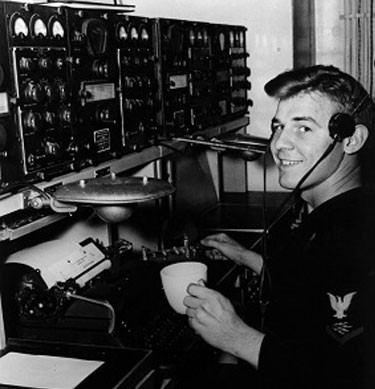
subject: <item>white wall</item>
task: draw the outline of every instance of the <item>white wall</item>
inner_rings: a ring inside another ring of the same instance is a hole
[[[192,0],[188,1],[176,0],[137,0],[133,3],[136,7],[135,15],[151,17],[162,17],[230,24],[244,25],[248,28],[247,37],[247,44],[250,55],[248,64],[252,72],[250,79],[253,87],[248,96],[254,101],[254,106],[250,108],[250,117],[251,123],[247,131],[252,134],[269,137],[270,133],[270,123],[275,107],[274,103],[263,91],[264,84],[271,78],[280,72],[292,67],[293,50],[292,39],[292,0],[234,0],[230,1],[224,0]],[[248,191],[263,189],[262,166],[260,160],[248,164]],[[268,173],[268,181],[267,186],[269,190],[280,190],[276,178],[275,170],[271,167]]]
[[[253,4],[248,6],[249,11],[247,23],[249,30],[247,42],[250,55],[249,65],[252,70],[251,78],[252,88],[250,95],[254,102],[254,106],[250,110],[251,123],[248,130],[249,133],[266,137],[270,137],[270,122],[275,110],[275,102],[266,95],[263,89],[265,83],[279,73],[292,67],[293,63],[292,9],[291,0],[270,0],[260,1],[254,0],[248,2]],[[263,190],[263,169],[261,159],[248,164],[248,191]],[[281,190],[277,182],[275,169],[271,162],[267,171],[267,189],[271,191],[276,190]]]
[[[328,1],[324,0],[315,0],[316,24],[316,62],[321,64],[334,65],[345,71],[345,60],[344,51],[345,43],[344,39],[345,35],[344,22],[340,17],[344,12],[344,5],[342,0],[332,0]]]

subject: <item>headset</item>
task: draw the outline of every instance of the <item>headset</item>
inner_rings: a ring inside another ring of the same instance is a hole
[[[362,107],[366,101],[371,98],[367,92],[366,94],[359,103],[354,109],[351,113],[337,113],[332,116],[329,121],[328,126],[329,133],[332,138],[338,140],[336,141],[341,141],[345,138],[353,135],[355,130],[355,125],[354,116]]]

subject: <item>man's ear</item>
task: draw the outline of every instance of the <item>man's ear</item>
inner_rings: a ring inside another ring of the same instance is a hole
[[[355,130],[352,136],[348,137],[343,140],[344,147],[344,151],[348,154],[353,154],[359,151],[364,145],[369,135],[369,131],[367,127],[362,124],[358,124],[355,126]]]

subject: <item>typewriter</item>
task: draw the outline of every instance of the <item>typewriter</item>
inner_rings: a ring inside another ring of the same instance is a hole
[[[199,338],[189,326],[185,316],[177,314],[169,306],[161,286],[160,271],[162,267],[175,261],[193,260],[208,261],[203,257],[200,249],[185,242],[183,246],[159,251],[143,250],[141,254],[133,252],[131,243],[124,241],[117,242],[114,246],[106,247],[91,238],[75,243],[60,240],[49,241],[20,251],[9,256],[1,272],[3,307],[6,319],[6,330],[12,337],[83,344],[108,345],[117,347],[149,349],[154,352],[161,366],[170,366],[183,359],[201,342]],[[228,275],[226,282],[232,285],[235,275],[231,261],[209,263],[208,281],[213,286]]]

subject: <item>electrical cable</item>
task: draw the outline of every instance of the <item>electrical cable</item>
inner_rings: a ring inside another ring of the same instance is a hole
[[[263,265],[259,277],[259,304],[261,312],[261,330],[265,329],[264,328],[265,315],[266,309],[269,303],[269,298],[265,294],[266,278],[268,281],[268,289],[271,291],[272,285],[268,267],[268,238],[270,229],[295,205],[296,201],[293,202],[289,207],[285,208],[285,207],[292,198],[296,196],[303,184],[324,159],[332,152],[339,139],[339,135],[336,135],[333,140],[326,149],[321,156],[299,181],[296,186],[290,194],[282,203],[278,208],[273,217],[271,223],[267,225],[265,214],[265,209],[263,210],[264,214],[264,230],[260,237],[250,248],[251,251],[260,242],[262,242],[262,251]],[[265,170],[263,178],[265,181]],[[265,207],[265,203],[264,201],[263,207]],[[266,185],[264,181],[264,187]]]
[[[116,319],[116,315],[115,311],[113,307],[108,301],[98,300],[90,298],[70,292],[71,291],[67,291],[66,290],[65,295],[68,299],[74,299],[86,302],[91,304],[95,304],[103,307],[107,309],[109,316],[108,334],[112,334],[115,328]]]

